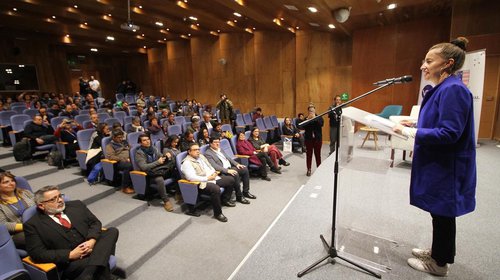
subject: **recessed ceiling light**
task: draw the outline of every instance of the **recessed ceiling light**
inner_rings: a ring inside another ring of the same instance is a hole
[[[242,15],[240,13],[236,12],[235,12],[232,14],[238,17],[242,17]]]
[[[171,29],[168,28],[165,30],[169,31]]]
[[[142,47],[145,49],[148,47],[144,46]]]
[[[222,32],[220,31],[222,30],[217,30],[218,33]]]
[[[65,37],[69,38],[71,36],[68,34],[66,34]]]
[[[139,5],[138,8],[141,9],[144,7],[141,5]]]
[[[292,5],[285,5],[283,6],[289,10],[298,11],[298,8],[296,6]]]
[[[166,39],[168,38],[163,38],[164,41],[168,40]]]
[[[56,16],[52,16],[52,19],[56,19]]]
[[[86,22],[84,22],[84,25],[88,25],[88,23]]]
[[[13,11],[17,11],[17,8],[12,8]]]
[[[94,52],[98,52],[98,49],[96,48],[91,48],[90,51]]]
[[[108,16],[111,17],[112,17],[112,14],[109,13]]]
[[[107,35],[106,40],[110,41],[114,41],[116,39],[112,36],[108,36]]]
[[[315,27],[318,27],[321,26],[317,23],[311,22],[308,24]]]
[[[335,25],[334,24],[330,24],[327,26],[331,29],[335,29]]]
[[[393,3],[391,5],[390,3],[387,7],[387,9],[392,10],[390,9],[395,9],[397,6],[397,4]]]
[[[188,35],[189,36],[191,36],[190,32]]]
[[[144,33],[140,35],[143,37],[146,35]]]
[[[163,26],[163,23],[158,21],[154,23],[156,24],[155,25],[159,26]]]
[[[196,21],[198,20],[198,18],[194,16],[189,16],[189,19]]]
[[[76,9],[78,8],[78,5],[76,5],[72,6]]]
[[[311,13],[315,13],[318,12],[317,8],[310,6],[312,7],[308,7],[308,9]]]

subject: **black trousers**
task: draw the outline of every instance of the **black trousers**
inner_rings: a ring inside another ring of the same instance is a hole
[[[450,264],[454,263],[454,259],[456,252],[456,217],[448,217],[431,214],[433,227],[432,252],[431,257],[435,260],[438,265],[442,266],[448,263]]]
[[[200,194],[205,194],[210,196],[213,209],[214,213],[214,217],[219,215],[222,214],[221,203],[221,193],[220,188],[223,187],[224,189],[222,200],[229,201],[233,190],[234,179],[227,177],[229,176],[224,176],[220,178],[222,179],[216,180],[216,184],[208,182],[207,183],[205,188],[199,190]]]
[[[241,182],[243,182],[243,192],[248,192],[249,190],[249,173],[247,168],[246,168],[239,169],[235,167],[233,168],[229,168],[238,172],[237,173],[236,175],[226,174],[222,176],[227,176],[232,177],[235,183],[234,182],[233,188],[236,195],[236,197],[242,197],[242,193]]]
[[[109,257],[115,253],[115,248],[119,233],[117,228],[111,227],[106,230],[102,232],[94,247],[92,252],[89,256],[79,260],[71,261],[68,266],[64,268],[63,277],[69,279],[74,279],[78,277],[83,271],[83,270],[89,266],[94,266],[99,267],[105,270],[109,271]]]
[[[123,171],[122,173],[121,182],[121,186],[122,188],[127,187],[132,187],[132,183],[130,175],[130,172],[133,171],[133,168],[131,163],[130,162],[120,161],[117,164],[117,171]]]

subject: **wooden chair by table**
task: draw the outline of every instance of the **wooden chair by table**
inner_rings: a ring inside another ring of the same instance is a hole
[[[378,134],[379,129],[366,126],[365,127],[361,127],[360,130],[366,132],[366,135],[362,143],[361,147],[362,149],[364,145],[367,140],[374,140],[375,150],[378,150],[378,137],[377,132]],[[371,136],[373,137],[370,137]]]

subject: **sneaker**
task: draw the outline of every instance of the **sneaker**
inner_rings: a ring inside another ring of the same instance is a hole
[[[429,249],[425,249],[413,248],[412,251],[413,256],[414,256],[420,259],[426,259],[431,258],[431,250]]]
[[[174,208],[171,202],[169,201],[165,201],[163,206],[166,211],[168,212],[172,212],[174,209]]]
[[[443,277],[448,275],[449,267],[449,263],[444,266],[438,266],[434,259],[430,258],[426,259],[411,258],[407,261],[409,266],[416,270],[428,273],[432,275],[439,276]]]

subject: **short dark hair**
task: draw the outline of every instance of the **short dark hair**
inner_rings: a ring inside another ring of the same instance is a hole
[[[188,151],[191,151],[192,147],[196,145],[196,146],[200,146],[199,145],[198,143],[190,143],[188,147]]]
[[[220,140],[220,138],[211,136],[209,139],[209,144],[212,144],[214,142],[212,141],[219,140]]]
[[[144,133],[140,135],[139,134],[138,140],[139,145],[142,141],[141,138],[150,138],[148,134]]]
[[[124,134],[124,132],[120,129],[114,129],[112,132],[112,137],[114,138],[118,136],[123,136]]]

